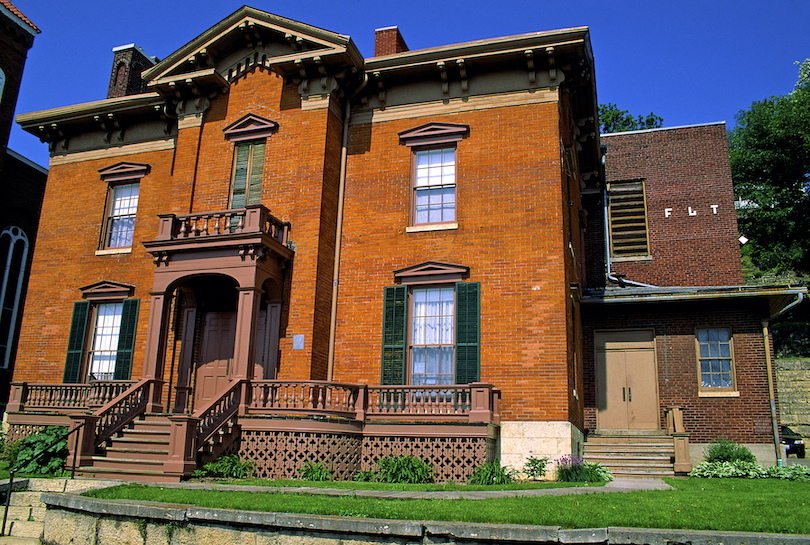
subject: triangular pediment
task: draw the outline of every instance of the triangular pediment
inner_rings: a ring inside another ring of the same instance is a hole
[[[435,261],[428,261],[420,264],[408,267],[394,271],[395,280],[402,283],[432,283],[458,281],[469,272],[469,267],[461,265]]]
[[[113,281],[103,280],[80,288],[83,297],[88,300],[109,299],[123,299],[131,296],[134,291],[135,287],[129,284]]]
[[[230,124],[222,130],[227,141],[237,142],[250,139],[263,138],[268,137],[277,131],[279,125],[275,121],[259,116],[255,114],[249,113]]]
[[[123,161],[110,166],[98,170],[99,174],[102,180],[108,182],[129,179],[137,179],[147,175],[150,169],[150,165],[145,163],[139,163]]]
[[[363,59],[349,37],[244,6],[165,58],[156,65],[143,73],[143,80],[156,86],[163,80],[213,67],[223,78],[230,79],[229,75],[245,66],[259,64],[284,75],[291,75],[299,72],[303,61],[317,59],[311,69],[317,74],[319,67],[329,67],[340,64],[344,70],[350,63],[361,67]]]
[[[450,123],[432,122],[415,127],[398,133],[402,143],[408,146],[450,142],[459,141],[470,132],[468,125]]]

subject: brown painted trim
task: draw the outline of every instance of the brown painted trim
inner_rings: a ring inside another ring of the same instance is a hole
[[[126,180],[137,180],[147,175],[152,167],[148,164],[122,161],[111,166],[103,168],[98,170],[101,180],[107,183],[116,182]]]
[[[235,143],[250,140],[270,137],[278,130],[279,124],[274,121],[252,113],[248,113],[224,128],[223,131],[225,139]]]
[[[431,122],[398,133],[400,138],[400,143],[409,146],[418,146],[440,144],[459,141],[469,134],[469,125],[451,123]]]
[[[394,278],[396,283],[410,284],[444,283],[461,281],[463,276],[468,276],[470,268],[467,266],[435,261],[428,261],[422,263],[394,271]]]
[[[135,286],[115,281],[104,280],[79,288],[82,293],[82,297],[87,300],[116,299],[124,299],[132,296]]]

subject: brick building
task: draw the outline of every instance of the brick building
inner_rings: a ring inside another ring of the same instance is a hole
[[[122,81],[137,55],[115,57],[109,99],[17,116],[24,128],[50,142],[52,156],[44,207],[61,210],[44,218],[32,272],[31,311],[24,318],[20,344],[23,350],[7,415],[14,434],[24,434],[54,419],[81,424],[79,447],[73,454],[87,471],[148,479],[179,478],[210,457],[233,450],[257,462],[262,476],[294,476],[305,460],[328,461],[343,479],[388,453],[409,452],[434,462],[440,479],[464,480],[475,466],[496,456],[519,468],[527,457],[579,454],[595,420],[593,334],[602,327],[590,313],[607,299],[603,232],[604,173],[597,115],[594,67],[587,27],[544,32],[410,51],[395,26],[377,30],[377,56],[364,60],[348,37],[244,7],[141,73],[147,92],[134,94]],[[159,460],[132,446],[145,432],[163,437]],[[646,430],[664,429],[665,411],[674,422],[670,398],[663,398],[660,416]],[[722,202],[723,236],[736,236],[736,225],[728,215]],[[724,254],[725,284],[740,272]],[[630,194],[650,174],[633,173]],[[766,301],[789,297],[794,291],[776,290]],[[743,309],[740,321],[766,317]]]
[[[20,321],[25,303],[25,294],[32,253],[37,234],[37,225],[48,171],[7,147],[28,50],[33,46],[34,37],[41,31],[8,0],[0,0],[0,262],[2,266],[0,276],[0,409],[5,407],[16,352]]]

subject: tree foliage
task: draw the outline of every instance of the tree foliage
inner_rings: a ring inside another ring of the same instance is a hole
[[[743,248],[743,253],[759,270],[778,273],[791,272],[810,273],[810,229],[807,224],[810,217],[810,59],[801,63],[799,79],[794,90],[789,94],[754,102],[750,108],[737,113],[735,127],[729,134],[730,159],[736,195],[739,204],[738,221],[740,232],[750,240]]]
[[[662,127],[663,118],[652,113],[645,116],[640,115],[635,117],[626,110],[621,110],[613,103],[599,104],[600,132],[604,134],[637,130],[642,130]]]

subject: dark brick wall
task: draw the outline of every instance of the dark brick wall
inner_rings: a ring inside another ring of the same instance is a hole
[[[628,280],[663,286],[687,285],[692,286],[739,285],[743,283],[735,209],[725,124],[719,124],[647,131],[602,136],[602,143],[607,147],[606,164],[607,182],[636,179],[645,179],[650,260],[612,261],[613,274],[625,274]],[[599,243],[594,229],[593,243]]]
[[[763,337],[760,321],[769,312],[765,300],[723,301],[612,306],[608,311],[604,305],[584,305],[585,399],[585,426],[592,431],[596,429],[596,395],[594,349],[594,331],[629,328],[655,329],[659,395],[660,423],[663,428],[665,411],[672,406],[683,408],[685,426],[692,442],[708,442],[720,437],[743,443],[767,443],[772,441],[769,399]],[[736,382],[740,397],[698,397],[698,368],[694,329],[699,327],[729,328],[732,334]]]
[[[107,98],[114,98],[143,93],[147,91],[146,83],[141,79],[141,73],[154,65],[151,59],[147,58],[136,46],[114,51],[114,56]]]
[[[3,161],[4,161],[18,96],[27,52],[33,45],[34,37],[24,31],[14,22],[0,14],[0,65],[5,75],[5,83],[0,100],[0,173],[3,173]]]

